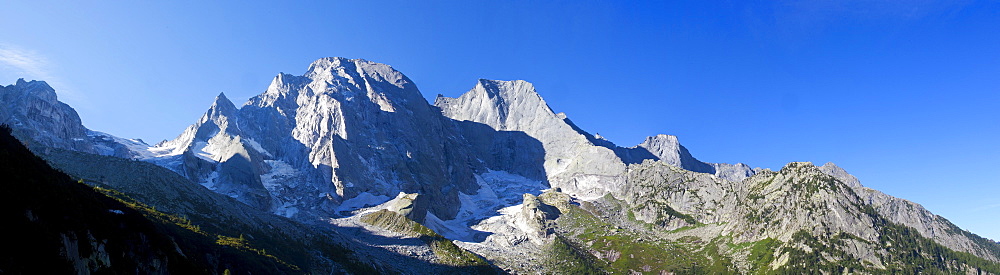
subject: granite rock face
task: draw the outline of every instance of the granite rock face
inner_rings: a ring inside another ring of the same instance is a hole
[[[59,101],[53,88],[43,81],[27,81],[19,78],[15,84],[6,86],[0,86],[0,112],[0,123],[11,125],[15,136],[22,140],[28,140],[57,148],[88,152],[96,152],[88,134],[88,130],[83,126],[80,118],[76,111],[68,105]]]
[[[715,170],[713,166],[695,159],[688,151],[685,147],[680,144],[676,136],[660,134],[655,136],[647,137],[638,147],[644,148],[650,152],[660,160],[670,165],[676,166],[690,171],[714,174]]]
[[[962,230],[944,218],[932,213],[919,204],[903,199],[890,196],[877,190],[862,186],[858,179],[833,163],[827,163],[822,166],[817,167],[820,171],[837,179],[852,189],[864,203],[871,206],[880,215],[895,223],[906,225],[913,228],[922,235],[957,251],[965,251],[981,257],[995,261],[1000,261],[1000,256],[993,255],[971,240],[967,234],[963,234]]]
[[[287,216],[299,214],[322,217],[336,216],[342,202],[359,197],[392,197],[401,192],[422,194],[415,204],[426,205],[436,216],[450,219],[455,216],[458,203],[457,192],[476,193],[475,172],[484,170],[482,164],[472,158],[469,147],[463,142],[458,128],[426,102],[414,84],[406,76],[386,65],[359,59],[325,58],[312,63],[303,76],[279,74],[264,93],[251,99],[238,110],[222,96],[199,122],[175,140],[158,146],[165,148],[176,147],[180,144],[218,143],[224,149],[217,169],[219,184],[234,186],[248,182],[251,191],[265,190],[274,198],[274,210]],[[183,157],[181,163],[185,170],[196,170],[204,166],[199,158]],[[413,219],[421,221],[425,213],[415,213]],[[239,156],[234,163],[227,165],[230,156]]]
[[[261,153],[256,151],[252,140],[246,139],[237,124],[238,119],[236,107],[224,94],[220,94],[206,113],[202,115],[198,122],[190,126],[179,136],[172,140],[163,142],[148,150],[158,156],[148,160],[175,171],[179,174],[216,192],[230,196],[257,209],[267,211],[271,209],[273,199],[263,185],[259,176],[263,168]]]
[[[598,184],[602,181],[612,182],[619,181],[626,166],[613,150],[592,143],[585,132],[577,131],[576,127],[567,121],[565,114],[555,114],[536,91],[533,85],[524,81],[498,81],[481,79],[474,88],[457,98],[437,97],[435,104],[445,116],[458,121],[467,121],[484,124],[497,131],[521,132],[540,142],[544,150],[544,167],[547,178],[552,187],[562,188],[565,192],[584,197],[600,196],[609,191],[609,184]]]

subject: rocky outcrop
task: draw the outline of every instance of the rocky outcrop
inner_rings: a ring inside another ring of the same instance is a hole
[[[552,221],[559,217],[560,211],[555,207],[544,203],[535,196],[527,193],[523,195],[523,202],[519,212],[514,217],[514,225],[523,232],[527,233],[528,238],[537,244],[543,244],[550,240],[554,231]]]
[[[685,147],[680,144],[676,136],[660,134],[655,136],[647,137],[638,147],[644,148],[653,154],[659,160],[671,165],[676,166],[691,171],[705,173],[714,174],[715,170],[713,166],[695,159],[688,151]]]
[[[627,150],[634,153],[628,155],[633,158],[626,162],[633,163],[639,163],[647,159],[658,160],[670,165],[682,168],[689,171],[712,174],[724,179],[737,182],[754,175],[754,170],[745,164],[709,163],[703,162],[695,158],[691,154],[678,140],[677,136],[660,134],[659,135],[647,137],[644,141],[635,147],[625,148],[618,147],[618,151],[622,151]],[[647,152],[654,157],[644,157],[642,153],[636,154],[635,151]]]
[[[95,149],[88,135],[88,130],[83,126],[80,118],[76,111],[68,105],[58,100],[54,89],[43,81],[27,81],[19,78],[15,84],[0,87],[0,116],[0,123],[11,125],[15,136],[28,143],[35,142],[49,147],[96,153]]]
[[[820,171],[833,177],[853,188],[857,188],[861,187],[860,181],[855,177],[842,168],[831,162],[829,162],[821,166],[817,167]]]

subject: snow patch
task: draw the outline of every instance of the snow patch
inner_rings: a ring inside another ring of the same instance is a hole
[[[281,186],[283,182],[298,175],[298,171],[286,162],[277,160],[264,160],[264,163],[268,165],[271,168],[269,172],[260,176],[263,186],[270,192],[275,192]]]
[[[218,171],[213,171],[206,179],[206,180],[199,183],[200,184],[204,186],[210,190],[214,191],[218,189],[217,182],[219,175]]]
[[[273,157],[273,155],[271,154],[262,147],[259,143],[254,140],[250,138],[244,138],[243,141],[244,141],[252,148],[258,152],[265,155],[269,157]]]
[[[150,149],[153,148],[141,140],[137,139],[125,139],[102,132],[90,130],[87,134],[91,139],[96,141],[95,146],[99,154],[104,155],[114,155],[115,149],[103,144],[103,142],[111,142],[123,145],[134,154],[134,158],[141,160],[157,157]]]
[[[485,239],[486,232],[476,231],[463,221],[458,219],[454,219],[446,221],[442,220],[432,213],[428,212],[424,220],[424,225],[439,234],[451,240],[468,241],[472,241],[478,239]]]
[[[283,216],[289,218],[291,218],[300,211],[296,206],[295,208],[295,203],[289,202],[283,202],[280,206],[276,207],[276,208],[273,213],[277,215]]]
[[[519,206],[523,201],[523,194],[528,193],[538,196],[549,187],[542,181],[529,179],[522,176],[504,171],[490,171],[475,176],[480,188],[476,193],[471,195],[459,192],[459,198],[461,206],[455,219],[444,221],[429,213],[424,224],[449,239],[467,242],[482,242],[488,233],[476,230],[472,226],[487,220],[497,218],[512,207]]]
[[[337,208],[336,212],[348,211],[352,211],[364,208],[378,206],[384,204],[390,200],[390,197],[383,195],[374,195],[368,192],[362,192],[355,197],[344,201]]]
[[[193,149],[193,153],[200,158],[210,162],[217,162],[213,158],[213,154],[206,151],[217,148],[209,148],[210,143],[199,141],[194,144]]]

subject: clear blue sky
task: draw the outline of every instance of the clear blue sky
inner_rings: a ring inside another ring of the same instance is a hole
[[[412,78],[430,100],[438,93],[454,97],[473,87],[477,78],[531,80],[556,112],[565,112],[582,127],[626,146],[637,144],[646,136],[661,133],[674,134],[701,160],[713,162],[744,162],[752,166],[776,169],[791,161],[835,162],[860,178],[863,184],[918,203],[976,233],[1000,240],[1000,29],[1000,1],[892,0],[844,1],[818,0],[814,1],[681,1],[644,5],[610,2],[548,1],[493,1],[486,3],[431,1],[354,1],[338,4],[301,2],[297,4],[206,1],[85,1],[4,3],[4,15],[0,17],[0,82],[10,84],[19,77],[47,80],[59,91],[61,99],[78,109],[87,127],[125,137],[140,137],[152,143],[174,137],[203,113],[220,91],[240,102],[263,91],[277,72],[301,74],[314,59],[331,56],[363,58],[392,65]]]

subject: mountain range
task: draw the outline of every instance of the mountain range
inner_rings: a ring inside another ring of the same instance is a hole
[[[863,186],[858,179],[832,163],[791,162],[777,171],[742,165],[699,161],[672,135],[655,135],[632,147],[622,147],[578,127],[563,113],[555,113],[529,82],[479,79],[471,89],[457,98],[438,96],[433,104],[426,101],[414,82],[390,66],[361,59],[325,58],[314,61],[302,76],[279,73],[265,90],[238,107],[221,93],[200,118],[173,139],[154,144],[87,129],[74,109],[58,100],[54,90],[43,81],[20,81],[0,88],[0,122],[10,126],[10,133],[55,169],[41,174],[66,173],[59,183],[80,189],[74,178],[102,195],[119,201],[166,230],[157,231],[167,240],[207,238],[206,244],[187,242],[172,257],[189,261],[188,267],[208,273],[238,272],[293,273],[742,273],[1000,273],[1000,244],[964,230],[917,204]],[[77,233],[51,245],[49,252],[88,249],[85,253],[56,253],[54,257],[72,263],[103,252],[73,242],[102,243],[97,234],[87,240]],[[133,258],[70,266],[79,273],[100,272],[152,261],[148,258]],[[14,255],[3,255],[0,270],[20,270]],[[166,265],[139,265],[145,273],[169,273]],[[30,225],[39,219],[15,212],[8,217]],[[255,257],[274,263],[265,266],[236,264]],[[212,244],[222,249],[204,252]]]

